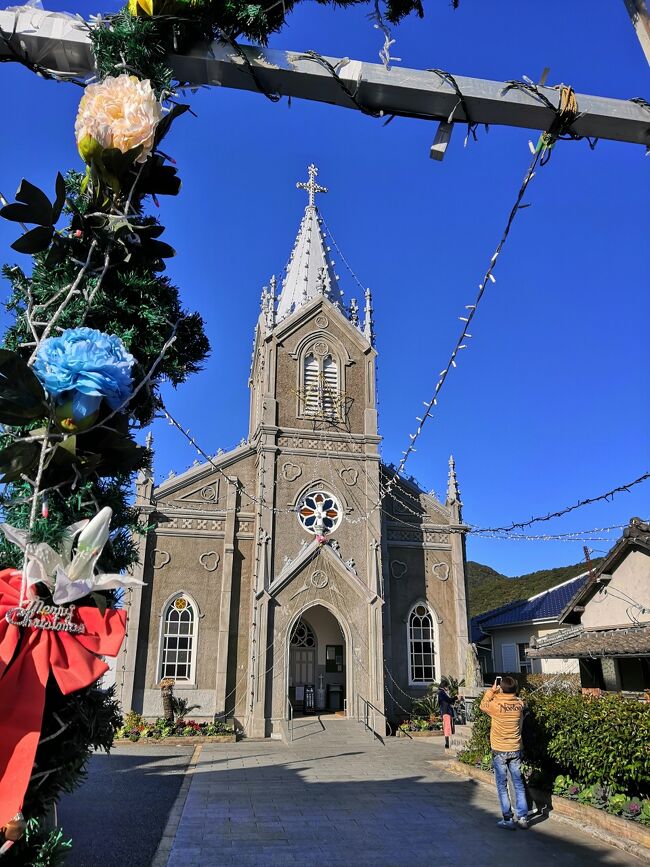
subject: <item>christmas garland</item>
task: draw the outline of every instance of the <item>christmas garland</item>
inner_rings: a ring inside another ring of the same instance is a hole
[[[120,588],[139,583],[124,573],[137,559],[133,536],[142,530],[128,497],[134,473],[149,466],[150,452],[135,441],[137,431],[150,424],[161,404],[159,390],[164,380],[177,386],[199,368],[210,350],[200,315],[182,309],[177,290],[165,275],[165,260],[175,254],[157,217],[148,210],[162,195],[177,195],[181,185],[173,160],[160,148],[174,121],[189,109],[176,100],[183,83],[174,81],[165,56],[208,38],[234,42],[241,36],[264,44],[299,0],[258,3],[233,0],[131,0],[121,13],[97,20],[91,32],[97,70],[96,81],[84,87],[75,124],[76,142],[86,170],[56,175],[53,197],[24,179],[12,203],[3,203],[0,216],[23,230],[11,248],[32,258],[30,270],[8,265],[2,271],[12,288],[7,307],[14,317],[0,353],[0,481],[6,486],[0,498],[4,521],[0,543],[0,760],[0,863],[45,866],[60,863],[71,844],[51,822],[53,804],[81,782],[88,757],[94,749],[109,750],[122,719],[112,691],[98,690],[96,681],[107,667],[98,656],[117,655],[125,630],[125,615],[118,605]],[[385,16],[393,22],[412,12],[422,15],[421,0],[387,0]],[[367,0],[337,0],[341,7]]]

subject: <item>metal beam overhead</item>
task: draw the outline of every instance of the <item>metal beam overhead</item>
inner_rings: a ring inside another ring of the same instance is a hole
[[[454,108],[453,121],[520,127],[536,130],[547,130],[556,115],[533,95],[517,90],[504,91],[505,83],[460,76],[455,76],[469,114],[465,116],[454,88],[433,71],[384,66],[343,58],[324,58],[337,72],[336,76],[309,54],[241,45],[238,51],[227,44],[215,43],[199,46],[186,55],[169,55],[168,61],[178,80],[193,86],[207,85],[254,91],[262,88],[270,93],[321,102],[358,110],[361,105],[369,112],[447,122]],[[57,73],[85,78],[93,74],[93,61],[87,25],[80,20],[51,13],[15,12],[0,11],[0,29],[18,51],[40,66]],[[650,146],[650,109],[632,101],[576,94],[580,113],[572,128],[577,135],[627,142]],[[538,88],[555,107],[559,100],[559,91],[549,87]],[[7,45],[0,41],[0,58],[12,54]]]

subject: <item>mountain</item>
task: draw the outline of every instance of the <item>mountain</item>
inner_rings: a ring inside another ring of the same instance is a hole
[[[526,599],[570,579],[587,571],[585,561],[572,565],[537,571],[520,576],[510,578],[485,565],[469,560],[467,566],[469,597],[468,604],[471,617],[488,611],[510,602]],[[594,567],[601,563],[602,557],[591,561]]]

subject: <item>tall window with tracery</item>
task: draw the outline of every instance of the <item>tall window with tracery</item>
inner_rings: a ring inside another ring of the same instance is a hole
[[[418,603],[413,607],[408,620],[409,678],[410,685],[425,685],[436,681],[436,646],[437,636],[432,614],[424,604]]]
[[[338,416],[340,412],[340,391],[339,372],[336,359],[330,354],[326,355],[319,355],[315,352],[310,352],[304,357],[303,380],[303,411],[306,416]]]
[[[196,634],[197,618],[194,606],[189,598],[182,594],[170,601],[165,611],[163,620],[160,674],[161,678],[172,678],[177,681],[193,681],[196,651]]]

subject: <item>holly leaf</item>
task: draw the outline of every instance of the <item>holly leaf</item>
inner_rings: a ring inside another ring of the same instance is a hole
[[[37,224],[41,226],[53,225],[52,214],[52,204],[48,198],[42,190],[23,178],[16,193],[16,200],[25,204],[30,210],[31,218],[24,221]]]
[[[20,253],[33,254],[42,252],[48,248],[52,239],[53,231],[52,226],[48,225],[40,225],[35,228],[28,231],[15,241],[10,247]]]
[[[20,479],[22,474],[29,474],[31,469],[35,467],[38,461],[40,452],[40,445],[35,442],[29,442],[18,440],[0,451],[0,481],[4,483],[14,482]]]
[[[4,349],[0,349],[0,423],[8,425],[23,425],[48,414],[49,410],[45,398],[45,393],[39,381],[22,357],[18,353]]]

